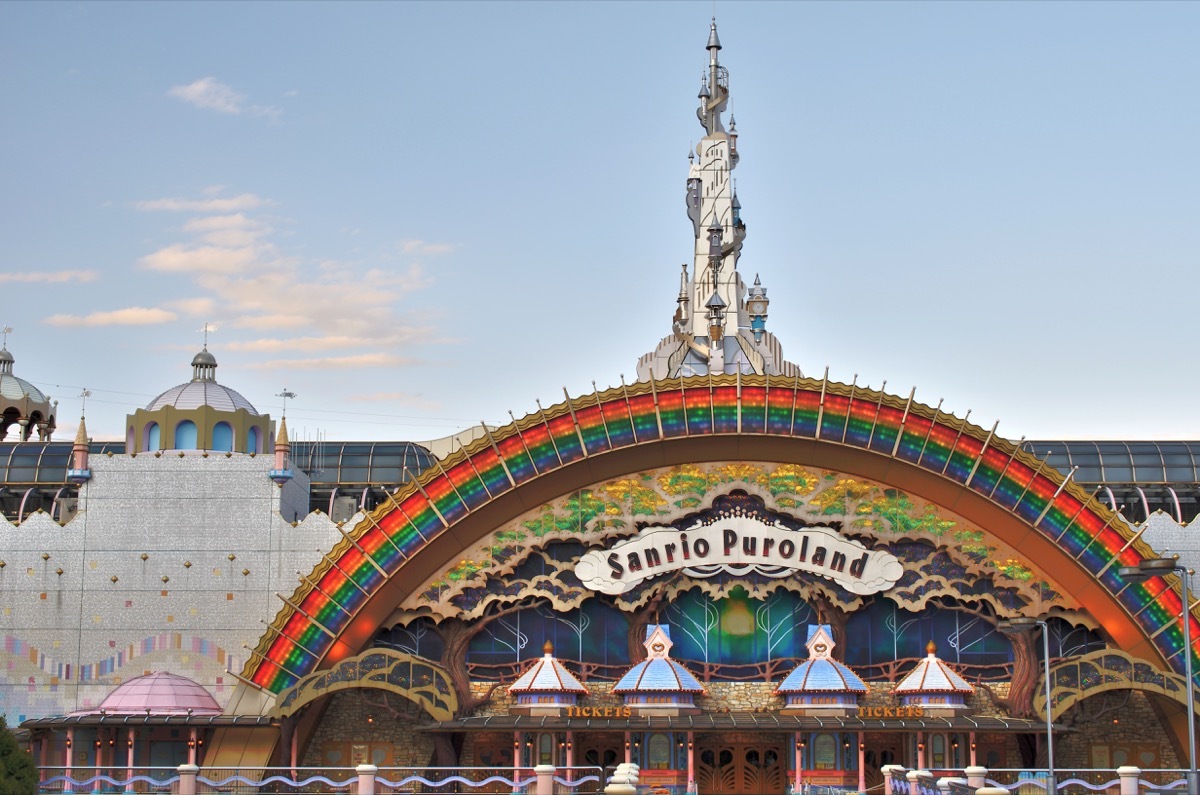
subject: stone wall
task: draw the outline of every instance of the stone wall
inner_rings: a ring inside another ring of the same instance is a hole
[[[345,767],[360,763],[376,764],[380,766],[427,766],[432,758],[433,736],[416,728],[433,720],[419,706],[397,695],[374,689],[361,689],[338,692],[332,695],[316,732],[304,754],[302,765],[308,767],[335,766]]]

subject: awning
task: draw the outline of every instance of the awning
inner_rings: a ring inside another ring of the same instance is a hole
[[[29,719],[20,724],[21,728],[29,729],[86,726],[181,726],[212,727],[239,726],[278,726],[278,719],[268,716],[246,715],[206,715],[202,716],[173,714],[157,715],[105,714],[85,714]]]
[[[942,731],[1005,733],[1045,733],[1046,722],[1008,717],[970,716],[874,719],[853,717],[839,718],[823,718],[765,713],[731,712],[694,715],[614,718],[512,715],[476,716],[424,725],[418,728],[429,732],[528,731],[579,731],[612,732],[639,731],[744,732],[849,731],[880,732],[895,731],[912,733]],[[1054,725],[1054,732],[1069,732],[1068,726]]]

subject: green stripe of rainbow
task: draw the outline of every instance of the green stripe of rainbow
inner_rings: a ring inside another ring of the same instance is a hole
[[[1046,468],[1005,440],[991,438],[981,429],[925,406],[869,390],[821,381],[703,376],[679,381],[641,383],[581,398],[540,411],[493,433],[420,475],[418,484],[408,484],[353,531],[354,543],[342,542],[295,593],[246,665],[245,677],[277,693],[317,667],[335,637],[384,581],[379,568],[393,577],[408,559],[460,518],[510,489],[563,466],[611,450],[678,437],[741,434],[818,438],[894,457],[957,482],[1005,508],[1054,542],[1103,584],[1134,617],[1176,669],[1183,671],[1181,627],[1172,619],[1181,609],[1180,595],[1160,578],[1128,585],[1116,573],[1119,566],[1136,565],[1148,548],[1130,542],[1131,529],[1074,485],[1063,488],[1063,474]],[[1200,646],[1200,624],[1193,619],[1192,635]]]

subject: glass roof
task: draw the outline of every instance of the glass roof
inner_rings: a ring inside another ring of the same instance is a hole
[[[1065,473],[1078,466],[1073,480],[1082,484],[1136,485],[1176,485],[1200,483],[1200,441],[1026,441],[1021,447]]]
[[[292,442],[292,463],[309,474],[314,485],[331,484],[351,486],[380,485],[397,485],[406,480],[405,471],[410,475],[418,473],[431,464],[433,458],[426,448],[411,442]],[[65,483],[72,442],[26,442],[22,443],[0,443],[0,485],[61,485]],[[101,442],[90,444],[91,455],[124,454],[125,442]]]

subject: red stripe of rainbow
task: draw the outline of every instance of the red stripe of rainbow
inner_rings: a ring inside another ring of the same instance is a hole
[[[314,572],[279,614],[246,666],[245,677],[277,693],[314,670],[331,643],[383,581],[376,565],[393,577],[405,561],[450,525],[504,491],[573,462],[611,450],[678,437],[741,434],[818,438],[830,444],[843,444],[894,457],[956,481],[1000,505],[1056,543],[1116,596],[1177,670],[1183,671],[1182,629],[1173,618],[1181,608],[1180,595],[1160,578],[1128,585],[1117,576],[1117,567],[1137,564],[1150,548],[1129,541],[1133,533],[1123,522],[1075,486],[1062,487],[1064,477],[1003,440],[990,438],[982,429],[928,407],[869,390],[807,379],[705,377],[637,384],[571,400],[511,424],[419,475],[420,488],[411,483],[354,530],[355,544],[343,541]],[[1200,670],[1200,623],[1193,618],[1193,663]]]

